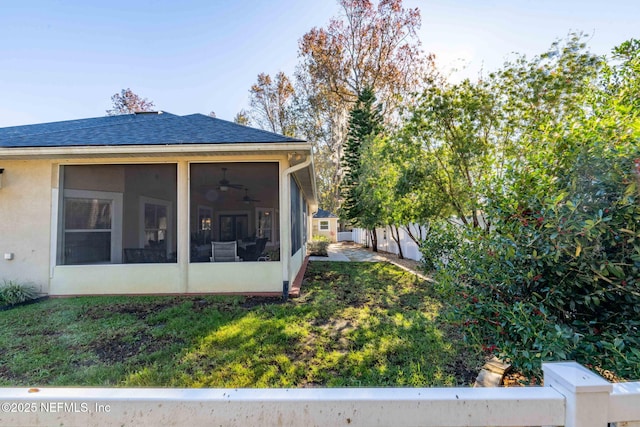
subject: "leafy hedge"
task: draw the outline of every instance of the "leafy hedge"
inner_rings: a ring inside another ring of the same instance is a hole
[[[530,200],[527,208],[510,212],[493,207],[490,217],[494,219],[491,230],[487,232],[472,228],[458,229],[454,226],[441,226],[423,243],[422,252],[436,270],[442,287],[458,297],[455,321],[465,328],[468,338],[514,363],[518,368],[531,375],[540,376],[540,362],[548,360],[574,360],[608,369],[623,377],[640,379],[640,199],[633,173],[633,158],[622,158],[605,168],[593,164],[592,171],[605,171],[594,176],[588,186],[541,201]],[[456,231],[458,245],[447,244]],[[606,163],[607,159],[590,158],[591,163]],[[626,174],[616,175],[615,170],[628,170]]]

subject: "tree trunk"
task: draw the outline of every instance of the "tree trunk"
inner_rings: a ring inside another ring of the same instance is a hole
[[[396,243],[398,247],[398,258],[400,259],[404,259],[402,248],[400,242],[399,230],[398,226],[394,225],[390,225],[391,234],[393,239]],[[395,228],[395,232],[394,234],[394,230]]]
[[[374,252],[378,252],[377,243],[377,236],[376,229],[374,228],[370,230],[369,231],[371,237],[372,245],[372,251]]]
[[[421,242],[425,239],[426,235],[423,231],[423,226],[418,224],[414,224],[418,233],[414,233],[411,227],[411,222],[402,226],[400,227],[403,229],[416,245],[420,246]],[[425,226],[424,228],[429,228]]]

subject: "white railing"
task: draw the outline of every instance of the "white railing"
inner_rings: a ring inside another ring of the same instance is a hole
[[[636,426],[640,420],[640,383],[611,384],[574,362],[544,364],[545,387],[507,388],[350,388],[328,389],[162,389],[46,388],[38,389],[16,388],[0,388],[0,425],[85,425],[100,426],[123,425],[170,425],[279,426],[416,426],[440,427],[463,426],[531,426],[606,427],[607,423]]]

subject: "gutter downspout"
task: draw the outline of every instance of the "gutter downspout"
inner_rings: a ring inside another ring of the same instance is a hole
[[[282,229],[289,229],[290,219],[290,206],[291,202],[290,183],[289,175],[307,167],[312,163],[312,156],[310,152],[305,161],[299,164],[290,167],[284,170],[281,176],[281,186],[282,190],[281,205],[280,209],[281,213],[281,226],[284,222]],[[290,282],[289,284],[290,272],[291,244],[290,233],[287,233],[284,239],[281,240],[283,289],[283,298],[285,301],[288,297]]]

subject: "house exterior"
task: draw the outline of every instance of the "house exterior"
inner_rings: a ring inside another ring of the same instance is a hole
[[[313,216],[313,227],[312,236],[323,236],[328,238],[332,242],[337,242],[338,230],[338,216],[328,211],[321,209],[319,209]]]
[[[154,112],[12,127],[0,129],[0,278],[33,283],[45,294],[56,295],[228,293],[285,293],[303,265],[306,242],[311,233],[311,213],[317,209],[315,179],[311,144],[305,141],[239,125],[199,114],[179,116],[164,112]],[[223,262],[213,262],[212,242],[233,242],[229,251],[237,252]]]

